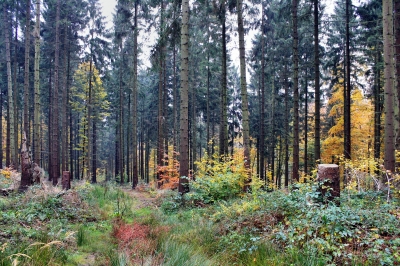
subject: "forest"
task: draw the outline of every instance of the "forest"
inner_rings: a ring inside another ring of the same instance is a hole
[[[313,0],[117,0],[111,19],[103,15],[102,0],[0,0],[0,265],[378,265],[400,265],[400,0],[329,1]],[[322,178],[324,166],[336,171],[331,182]]]

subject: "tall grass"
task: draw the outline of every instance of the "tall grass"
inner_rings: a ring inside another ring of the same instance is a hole
[[[164,255],[164,261],[163,266],[204,266],[223,265],[215,261],[208,258],[201,252],[196,251],[193,246],[186,244],[182,244],[171,238],[163,243],[162,248],[162,252]]]

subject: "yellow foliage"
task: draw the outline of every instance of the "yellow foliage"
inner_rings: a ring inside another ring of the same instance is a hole
[[[371,145],[372,138],[370,137],[373,130],[373,107],[370,100],[364,98],[361,90],[357,88],[354,88],[351,97],[351,145],[352,149],[351,152],[353,158],[358,158],[369,154],[369,149]],[[322,162],[331,162],[333,158],[343,154],[344,130],[344,121],[343,112],[344,108],[343,95],[343,88],[342,84],[337,84],[333,88],[334,92],[328,103],[332,107],[328,116],[334,119],[334,126],[332,126],[328,133],[328,137],[323,141],[322,148],[323,149],[322,156]]]

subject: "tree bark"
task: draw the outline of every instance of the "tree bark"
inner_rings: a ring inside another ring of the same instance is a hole
[[[41,158],[40,139],[40,0],[36,0],[36,9],[35,11],[36,15],[35,32],[34,30],[35,42],[35,46],[34,79],[34,134],[33,142],[34,146],[34,162],[38,165],[40,165]]]
[[[56,35],[55,50],[54,73],[54,88],[52,98],[52,140],[51,147],[52,145],[51,156],[51,176],[54,187],[57,185],[60,173],[59,160],[59,113],[58,104],[59,94],[58,90],[59,86],[59,60],[60,38],[60,31],[59,27],[60,21],[60,0],[57,0],[56,26]]]
[[[314,53],[315,75],[315,118],[314,123],[315,121],[314,153],[315,159],[315,163],[319,163],[321,158],[320,149],[321,149],[320,144],[320,130],[321,132],[320,125],[320,72],[319,67],[320,63],[319,58],[319,9],[318,11],[319,0],[314,0]]]
[[[393,10],[393,5],[391,0],[383,0],[383,5],[382,10],[383,14],[383,32],[384,54],[384,92],[385,96],[384,100],[385,104],[385,127],[384,142],[385,146],[384,151],[384,165],[385,169],[394,172],[395,170],[395,138],[394,115],[394,100],[393,75],[393,18],[392,14]]]
[[[138,11],[138,4],[135,0],[135,6],[134,23],[135,27],[134,34],[134,60],[133,64],[134,70],[133,76],[134,80],[133,93],[133,111],[132,109],[133,115],[133,134],[132,132],[133,140],[133,147],[132,152],[133,156],[132,161],[132,188],[135,189],[138,183],[138,169],[137,164],[138,166],[137,149],[137,108],[138,82],[137,68],[138,66],[138,25],[137,21]]]
[[[298,0],[292,0],[292,6],[293,28],[293,84],[293,96],[294,100],[293,109],[294,118],[293,151],[293,158],[292,181],[299,181],[299,93],[298,89],[299,85],[299,76],[298,78],[299,66],[298,43],[299,42],[298,37],[298,25],[297,18]]]
[[[188,111],[188,100],[189,88],[188,90],[189,82],[189,62],[188,64],[189,55],[189,0],[183,0],[181,9],[182,9],[181,41],[181,91],[180,114],[180,155],[179,159],[180,165],[179,174],[180,172],[179,187],[179,192],[183,194],[189,191],[188,181],[189,183],[189,150],[188,127],[189,112]]]
[[[227,120],[227,59],[226,36],[226,14],[225,1],[223,1],[221,11],[220,19],[222,24],[222,73],[221,102],[220,133],[219,137],[220,145],[219,150],[220,156],[228,156],[228,143]]]
[[[399,82],[400,74],[400,0],[394,0],[394,22],[395,50],[395,57],[394,55],[395,63],[395,82],[397,98],[397,105],[399,108],[400,104],[400,80]],[[400,150],[400,114],[398,115],[397,116],[397,125],[398,125],[396,137],[396,150]]]
[[[9,141],[9,145],[8,145],[10,152],[10,159],[6,158],[7,162],[6,161],[7,166],[11,166],[16,167],[16,162],[15,147],[15,139],[16,137],[14,133],[14,125],[15,127],[14,118],[14,104],[13,89],[11,69],[11,52],[10,43],[9,30],[8,26],[10,25],[8,20],[6,3],[4,1],[3,6],[3,17],[4,23],[3,21],[4,28],[3,30],[5,35],[6,53],[7,75],[8,97],[8,126],[7,133]]]
[[[346,81],[344,103],[344,155],[347,160],[351,158],[351,109],[351,85],[350,76],[351,72],[350,57],[350,28],[349,24],[350,20],[350,0],[346,0],[346,43],[345,47],[346,51],[345,50],[346,58]]]
[[[31,18],[30,14],[31,6],[31,0],[26,0],[26,8],[25,12],[26,12],[25,38],[25,54],[24,77],[24,131],[26,135],[26,142],[27,148],[29,151],[30,143],[30,139],[29,106],[29,76],[30,54],[30,36],[31,32],[30,27]]]
[[[251,146],[250,148],[249,121],[249,115],[247,94],[246,71],[245,52],[244,33],[243,16],[242,18],[243,0],[237,0],[237,20],[238,24],[239,46],[240,72],[241,89],[242,111],[242,115],[243,137],[243,147],[244,151],[245,167],[248,172],[248,177],[245,183],[244,190],[249,190],[251,181],[251,174],[250,167],[251,163],[250,152]]]

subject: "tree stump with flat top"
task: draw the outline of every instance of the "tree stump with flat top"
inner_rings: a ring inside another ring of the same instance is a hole
[[[319,190],[322,194],[323,198],[327,198],[328,201],[332,201],[335,200],[338,202],[340,195],[340,173],[339,166],[335,164],[319,164],[318,167],[317,177],[317,181],[321,183],[321,186]]]

